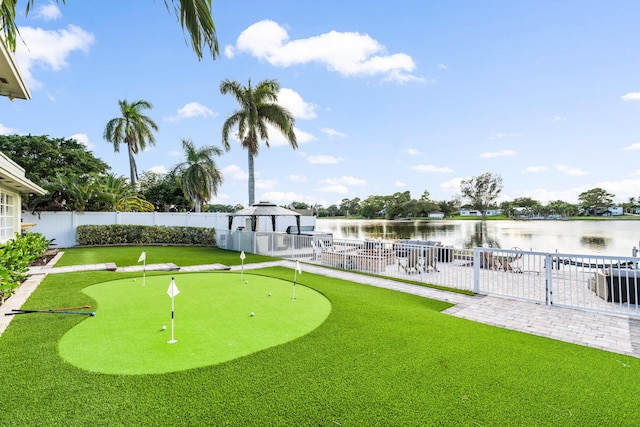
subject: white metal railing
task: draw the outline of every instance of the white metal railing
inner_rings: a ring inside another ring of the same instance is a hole
[[[218,246],[224,248],[304,261],[344,269],[452,288],[533,301],[542,304],[573,307],[640,317],[640,259],[631,257],[597,256],[524,251],[517,248],[509,249],[482,248],[460,249],[451,247],[351,239],[336,239],[325,236],[307,236],[276,233],[225,232],[217,231]]]

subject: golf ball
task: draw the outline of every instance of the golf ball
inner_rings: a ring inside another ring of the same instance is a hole
[[[254,312],[251,312],[250,316],[253,317],[254,316]]]
[[[161,330],[164,330],[162,331],[166,330],[166,325],[163,325],[161,328]]]
[[[269,292],[268,295],[269,296],[273,295]]]

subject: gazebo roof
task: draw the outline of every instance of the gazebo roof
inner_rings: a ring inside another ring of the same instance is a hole
[[[297,212],[287,209],[281,207],[267,201],[261,201],[249,207],[228,215],[233,217],[240,216],[300,216],[301,214]]]
[[[252,231],[255,231],[256,223],[256,218],[260,216],[266,216],[271,217],[273,231],[275,231],[276,225],[276,216],[294,216],[296,219],[297,228],[299,234],[300,226],[300,213],[280,207],[267,201],[261,201],[249,207],[228,215],[229,219],[229,230],[231,230],[233,219],[236,217],[252,217]]]

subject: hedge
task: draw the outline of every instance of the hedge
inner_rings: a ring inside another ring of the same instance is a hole
[[[77,239],[80,246],[131,244],[167,244],[216,246],[215,229],[211,228],[178,226],[160,226],[126,225],[115,224],[117,225],[83,225],[77,227]]]
[[[7,298],[12,295],[19,286],[28,276],[28,265],[45,253],[50,243],[41,233],[27,233],[23,235],[16,233],[13,239],[9,240],[0,246],[0,305]]]

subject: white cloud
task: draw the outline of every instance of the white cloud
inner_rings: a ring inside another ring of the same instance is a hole
[[[89,139],[88,135],[86,134],[82,134],[78,133],[80,134],[75,134],[70,136],[69,138],[71,139],[75,139],[75,140],[83,145],[88,149],[90,149],[90,150],[95,148],[95,146]]]
[[[549,169],[545,166],[530,166],[525,169],[525,172],[533,173],[537,173],[544,172]]]
[[[184,153],[176,150],[170,150],[167,154],[171,157],[180,157],[184,155]]]
[[[320,180],[320,182],[332,185],[339,184],[344,185],[359,186],[363,186],[367,184],[367,181],[363,179],[357,178],[350,176],[344,176],[336,178],[328,178]]]
[[[395,181],[394,186],[397,187],[405,187],[408,185],[404,182],[400,181]]]
[[[412,156],[418,155],[421,154],[419,150],[411,148],[407,149],[404,149],[400,151],[402,154],[406,154]]]
[[[158,174],[164,174],[168,173],[166,166],[162,165],[158,165],[154,166],[149,169],[151,173],[152,172]]]
[[[487,152],[480,154],[481,159],[482,158],[494,158],[499,157],[516,156],[517,152],[513,150],[502,150],[504,151],[494,152]]]
[[[441,63],[437,65],[438,68],[442,70],[447,70],[448,68],[449,67],[445,64]]]
[[[460,191],[460,187],[461,181],[469,178],[464,178],[456,177],[440,184],[440,188],[446,191]]]
[[[221,170],[225,179],[241,181],[248,181],[248,173],[243,170],[237,165],[230,165],[225,167]]]
[[[290,175],[289,177],[289,181],[294,182],[300,183],[304,183],[308,181],[307,177],[303,175]]]
[[[523,135],[522,133],[510,132],[503,132],[501,133],[495,133],[488,136],[489,141],[490,140],[506,138],[513,138],[522,137]]]
[[[280,204],[287,204],[293,201],[300,201],[304,199],[303,197],[293,192],[268,192],[261,194],[259,200],[269,201],[273,203]]]
[[[314,164],[337,164],[345,160],[341,157],[337,157],[329,155],[309,155],[308,158],[309,163]]]
[[[636,101],[640,100],[640,92],[631,92],[621,96],[621,99],[626,102],[627,101]]]
[[[416,165],[409,168],[415,171],[430,173],[449,173],[453,172],[453,169],[446,167],[436,166],[432,164],[425,165],[421,164],[422,165]]]
[[[227,202],[230,198],[230,195],[226,193],[219,193],[209,201],[212,204],[227,204]]]
[[[175,116],[170,116],[165,118],[166,121],[173,122],[188,118],[201,117],[214,117],[218,115],[208,108],[201,104],[197,102],[191,102],[186,104],[181,108],[180,108]]]
[[[62,14],[58,6],[52,2],[45,5],[37,5],[35,12],[35,17],[47,21],[56,20],[60,18]]]
[[[582,176],[587,175],[590,173],[588,172],[578,168],[572,167],[566,165],[558,164],[559,165],[555,165],[556,169],[559,171],[572,176]]]
[[[269,179],[256,179],[255,182],[255,188],[259,189],[268,190],[275,188],[278,182],[277,180],[273,179],[267,180]]]
[[[325,127],[321,129],[322,132],[326,134],[330,137],[335,137],[346,138],[347,136],[346,134],[330,128]]]
[[[0,135],[6,135],[13,134],[17,132],[17,129],[15,129],[7,127],[0,123]]]
[[[54,71],[59,71],[68,65],[67,59],[72,52],[79,50],[87,53],[95,37],[81,28],[70,24],[67,29],[52,31],[29,27],[19,27],[20,34],[25,43],[17,43],[15,58],[28,86],[33,89],[42,88],[42,83],[35,79],[32,74],[32,69],[36,66],[44,66]]]
[[[344,194],[348,194],[349,192],[348,188],[344,185],[338,184],[334,184],[332,185],[328,185],[320,187],[316,190],[323,192],[331,193]]]
[[[278,104],[279,104],[289,110],[296,119],[312,119],[317,117],[315,110],[315,105],[305,102],[301,96],[298,93],[291,89],[286,88],[282,88],[278,94]]]
[[[291,40],[285,28],[270,20],[262,20],[248,27],[237,38],[235,47],[226,46],[225,53],[230,59],[237,53],[247,53],[278,67],[286,67],[313,62],[325,65],[328,70],[336,72],[344,76],[365,76],[382,75],[384,79],[400,82],[424,80],[412,74],[416,67],[412,58],[405,53],[387,54],[384,46],[368,35],[355,32],[340,32],[334,31],[305,39]]]
[[[267,125],[268,132],[269,138],[269,147],[289,146],[290,145],[288,141],[282,133],[271,125]],[[294,131],[298,145],[311,142],[317,139],[315,136],[305,131],[303,131],[296,127]]]
[[[640,150],[640,142],[638,143],[634,143],[630,145],[623,148],[625,150]]]
[[[557,115],[554,115],[551,120],[553,122],[563,122],[568,120],[566,119],[568,118]]]

